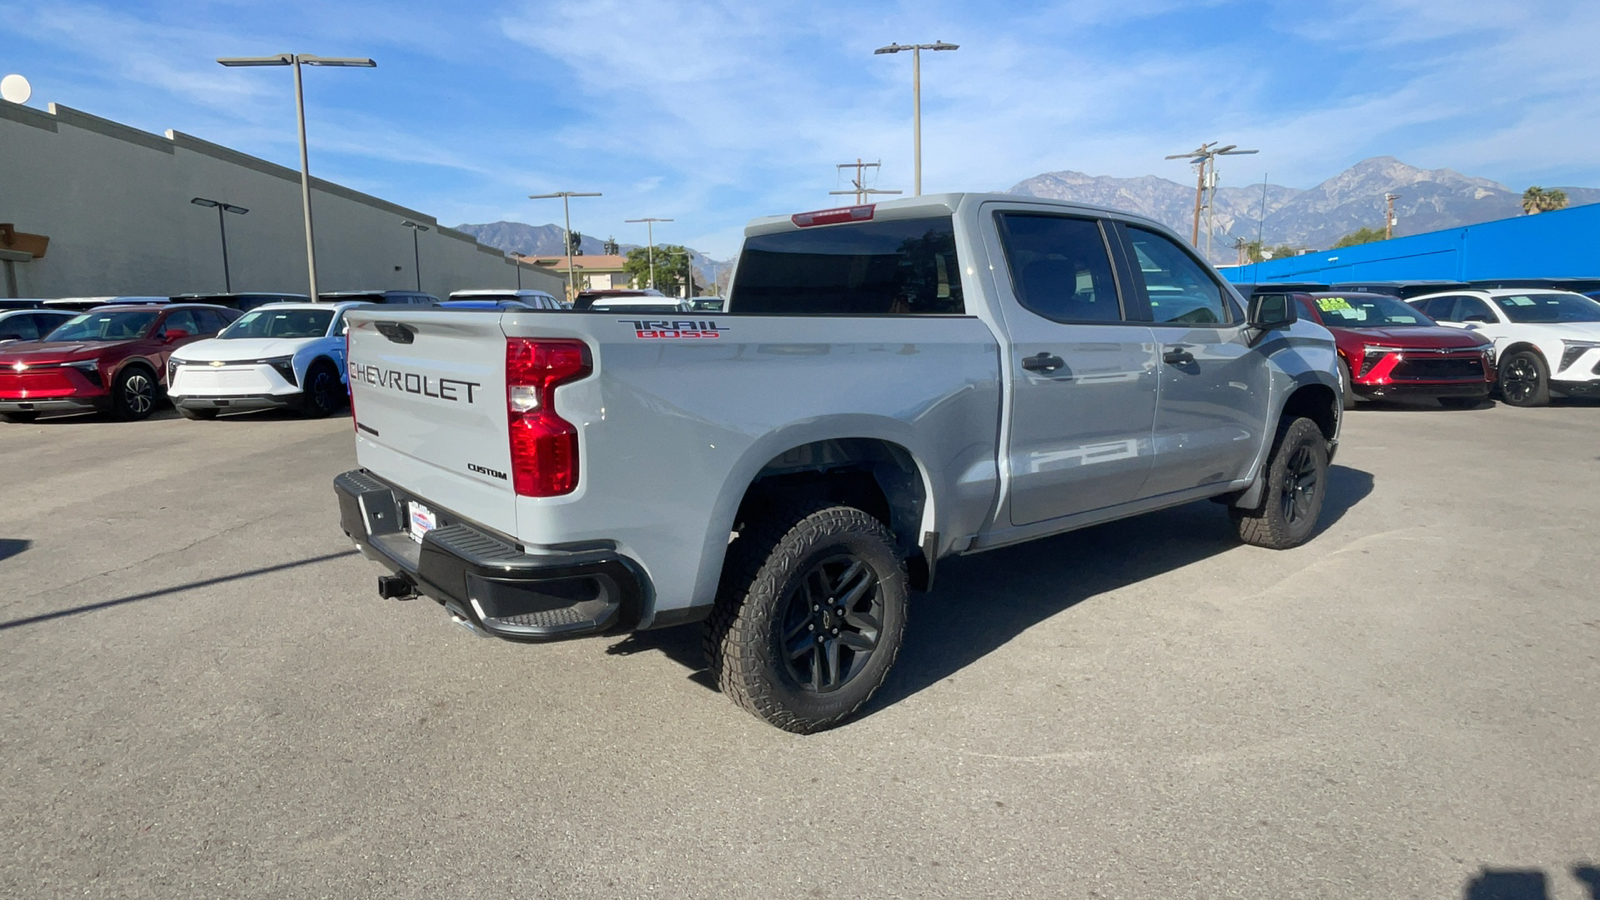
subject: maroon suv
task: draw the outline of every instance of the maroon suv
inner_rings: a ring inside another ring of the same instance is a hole
[[[40,340],[11,343],[0,348],[0,420],[30,423],[42,412],[105,410],[124,420],[143,419],[152,412],[164,388],[168,357],[175,347],[214,335],[241,315],[237,310],[198,304],[99,307],[69,320]]]

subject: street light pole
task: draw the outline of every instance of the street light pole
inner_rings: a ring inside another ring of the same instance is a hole
[[[217,63],[229,67],[293,66],[301,168],[301,186],[304,226],[306,241],[310,295],[313,301],[319,298],[316,269],[310,192],[308,156],[301,65],[343,67],[376,67],[375,61],[369,58],[338,58],[320,57],[309,54],[285,54],[265,57],[217,58]]]
[[[522,264],[521,260],[525,258],[525,255],[514,251],[510,251],[509,255],[514,258],[514,266],[516,270],[516,282],[518,291],[522,290],[521,268]]]
[[[428,226],[406,219],[401,225],[412,229],[414,248],[414,263],[416,286],[416,290],[420,293],[422,289],[420,277],[420,256],[418,234],[429,230]]]
[[[657,222],[674,222],[673,218],[660,218],[649,217],[645,218],[625,220],[626,223],[647,223],[649,271],[649,288],[655,288],[655,272],[653,260],[653,224]]]
[[[218,213],[220,237],[225,279],[225,293],[231,293],[231,277],[228,256],[224,213],[229,213],[242,215],[248,213],[248,209],[208,198],[196,197],[190,201],[195,205],[208,208],[216,208]]]
[[[913,53],[914,131],[914,196],[921,196],[921,150],[920,53],[924,49],[932,51],[953,51],[959,49],[959,45],[950,44],[940,41],[930,44],[900,45],[896,43],[874,50],[875,54],[891,54],[909,50]]]
[[[571,237],[569,201],[570,197],[598,197],[603,195],[599,192],[579,192],[563,191],[545,194],[529,195],[529,199],[546,199],[559,198],[563,199],[564,221],[564,230],[563,237],[565,245],[568,273],[570,299],[575,301],[577,293],[573,263],[573,258]]]

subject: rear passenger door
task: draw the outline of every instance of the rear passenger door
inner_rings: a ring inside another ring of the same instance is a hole
[[[1124,290],[1112,261],[1109,226],[1098,218],[1019,210],[995,212],[997,248],[991,248],[990,258],[1006,260],[996,271],[999,307],[1010,336],[1007,360],[1012,384],[1008,446],[1010,523],[1021,526],[1129,502],[1136,497],[1150,469],[1157,390],[1157,364],[1154,341],[1147,324],[1128,314]]]
[[[1151,497],[1229,482],[1244,476],[1257,454],[1269,416],[1269,370],[1260,353],[1251,349],[1242,311],[1211,270],[1186,248],[1157,231],[1130,224],[1120,225],[1137,297],[1147,304],[1160,365],[1160,393],[1154,427],[1154,464],[1139,496]]]

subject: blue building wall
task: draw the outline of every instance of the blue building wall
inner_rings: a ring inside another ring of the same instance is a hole
[[[1222,269],[1223,274],[1238,284],[1286,281],[1388,281],[1393,280],[1570,277],[1600,277],[1600,203],[1563,210],[1512,218],[1284,259]]]

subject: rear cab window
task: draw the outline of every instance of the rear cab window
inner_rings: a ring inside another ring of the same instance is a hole
[[[746,239],[727,308],[732,313],[798,315],[964,315],[965,309],[952,218],[946,215],[822,226],[753,236]]]

